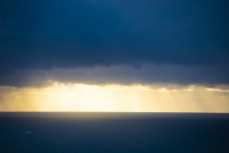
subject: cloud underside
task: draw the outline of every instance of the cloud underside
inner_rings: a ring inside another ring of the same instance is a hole
[[[80,67],[68,69],[67,68],[51,69],[44,70],[42,69],[32,69],[20,71],[16,71],[7,75],[0,76],[0,84],[8,86],[43,86],[50,82],[55,81],[70,83],[100,84],[122,84],[126,85],[133,84],[164,84],[187,85],[199,85],[208,86],[227,85],[229,84],[228,71],[227,67],[213,66],[191,66],[169,65],[156,65],[146,64],[139,67],[134,67],[130,65],[101,66],[87,67]]]

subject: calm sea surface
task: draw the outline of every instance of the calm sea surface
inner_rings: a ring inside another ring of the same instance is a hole
[[[156,113],[0,113],[0,153],[229,153],[229,114],[210,114]]]

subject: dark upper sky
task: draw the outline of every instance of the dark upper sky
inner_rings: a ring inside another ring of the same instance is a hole
[[[25,70],[30,71],[35,69],[44,70],[49,70],[57,68],[69,69],[71,68],[101,66],[109,66],[122,64],[137,67],[142,64],[146,63],[156,65],[169,65],[193,67],[218,67],[217,71],[218,77],[211,68],[205,77],[211,84],[211,73],[215,76],[213,83],[229,83],[229,71],[229,22],[228,18],[229,14],[228,3],[226,0],[162,0],[85,0],[9,0],[0,2],[0,84],[8,84],[19,81],[15,76],[10,78],[11,75],[17,75],[17,72]],[[192,67],[192,73],[196,73],[200,70],[195,71]],[[202,81],[195,80],[198,84]],[[166,82],[165,76],[162,81]],[[204,72],[199,75],[206,75]]]

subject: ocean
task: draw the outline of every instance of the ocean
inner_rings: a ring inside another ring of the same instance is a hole
[[[229,114],[179,113],[74,113],[70,112],[40,113],[0,113],[0,153],[229,153]]]

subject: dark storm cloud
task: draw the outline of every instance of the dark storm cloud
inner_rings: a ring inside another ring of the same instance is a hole
[[[66,69],[80,67],[103,66],[108,66],[120,64],[128,65],[140,68],[141,64],[148,63],[155,65],[162,65],[167,64],[172,65],[197,66],[215,66],[220,67],[217,71],[219,82],[223,82],[228,79],[219,79],[228,77],[229,54],[229,39],[228,2],[223,0],[213,1],[195,0],[189,1],[177,0],[173,1],[167,0],[154,1],[146,0],[128,0],[124,1],[118,0],[52,0],[24,0],[18,1],[14,0],[0,1],[0,63],[1,83],[17,82],[17,72],[25,70],[62,68]],[[209,80],[216,75],[214,71],[208,73]],[[15,74],[14,80],[8,79]],[[171,78],[163,79],[165,82]]]

